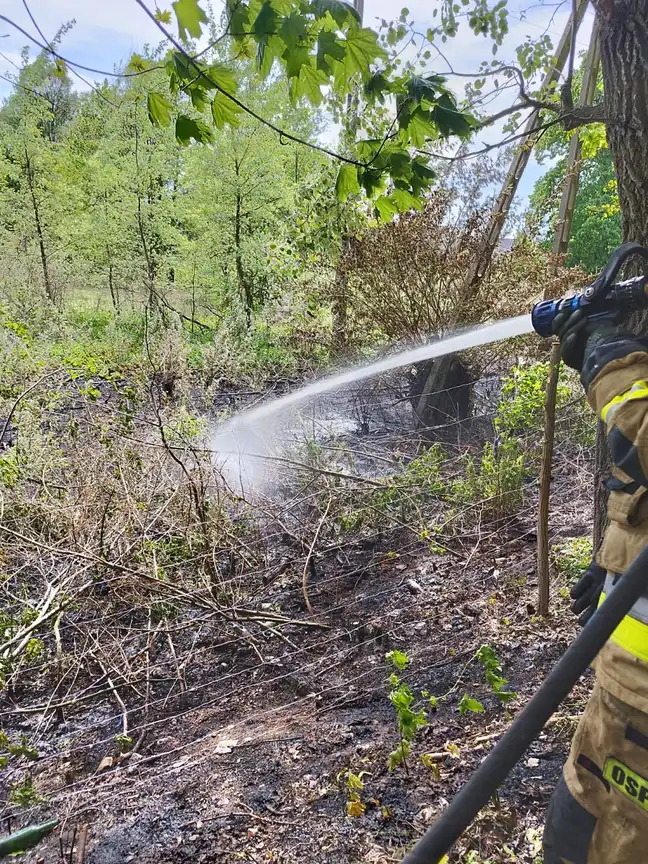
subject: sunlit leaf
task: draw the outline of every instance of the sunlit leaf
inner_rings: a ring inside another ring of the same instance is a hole
[[[430,113],[418,106],[413,111],[406,113],[400,115],[399,120],[401,127],[401,131],[406,134],[400,136],[406,143],[410,143],[416,147],[422,147],[428,138],[437,138],[437,128]]]
[[[378,217],[381,221],[386,222],[390,221],[399,211],[398,208],[390,196],[379,196],[375,201],[375,209]]]
[[[185,40],[190,36],[194,38],[199,38],[202,32],[202,25],[208,23],[208,17],[199,5],[198,0],[176,0],[171,4],[176,16],[180,38]]]
[[[333,71],[329,60],[341,61],[344,59],[346,48],[338,39],[335,33],[329,31],[323,30],[318,34],[317,49],[317,68],[329,75]]]
[[[459,711],[462,716],[468,713],[484,713],[484,707],[481,702],[465,693],[459,703]]]
[[[288,16],[292,13],[295,8],[295,4],[294,0],[269,0],[271,5],[279,15],[284,16]]]
[[[407,667],[409,660],[407,654],[397,649],[393,649],[385,655],[385,659],[396,668],[402,671]]]
[[[170,113],[173,107],[171,103],[161,94],[157,92],[149,92],[147,98],[147,104],[149,119],[153,125],[167,127],[171,124],[171,117]]]
[[[55,62],[55,66],[54,73],[55,77],[62,79],[66,78],[67,72],[67,66],[65,62],[61,58],[57,58]]]
[[[126,68],[126,72],[135,72],[139,73],[145,71],[147,67],[146,61],[138,53],[133,53]]]
[[[345,201],[349,196],[360,192],[360,185],[358,179],[358,167],[348,163],[343,163],[338,172],[335,188],[337,197],[339,201]]]
[[[294,101],[303,96],[307,98],[312,105],[318,106],[322,100],[322,95],[321,86],[328,84],[328,78],[324,73],[316,69],[311,65],[303,65],[300,70],[298,77],[292,79],[291,95]]]
[[[206,74],[215,84],[219,89],[228,93],[234,94],[237,89],[237,79],[234,69],[223,64],[216,63],[211,65],[205,70]]]
[[[386,52],[378,45],[377,34],[369,28],[359,28],[349,32],[343,43],[346,48],[344,65],[346,74],[350,76],[359,73],[365,78],[369,76],[370,66],[378,60],[386,58]]]
[[[347,3],[342,0],[311,0],[310,8],[317,18],[325,17],[328,12],[340,28],[347,23],[361,23],[361,19],[359,13],[352,5]]]
[[[154,15],[156,21],[160,23],[168,25],[172,23],[172,16],[170,10],[161,10],[158,8],[156,8]]]
[[[178,142],[183,145],[189,145],[192,139],[199,143],[210,143],[213,139],[213,135],[212,131],[205,123],[200,120],[195,120],[187,115],[181,114],[176,118],[175,135]]]
[[[412,209],[419,210],[422,208],[422,204],[420,200],[409,192],[408,190],[396,188],[390,197],[399,212],[405,212]]]
[[[218,129],[222,129],[227,125],[234,127],[240,125],[240,116],[242,109],[223,93],[219,92],[214,98],[211,104],[212,115],[214,123]]]

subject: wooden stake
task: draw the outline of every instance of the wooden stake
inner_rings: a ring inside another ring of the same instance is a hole
[[[544,418],[544,433],[542,453],[537,531],[538,545],[537,549],[538,613],[544,616],[548,615],[550,582],[549,569],[549,503],[554,442],[556,401],[560,362],[560,346],[556,340],[551,348],[545,397]],[[567,251],[578,187],[581,162],[581,140],[577,130],[571,137],[565,178],[553,246],[553,273],[557,272],[559,260]],[[582,106],[590,104],[593,100],[600,61],[599,28],[596,20],[592,31],[578,104]]]

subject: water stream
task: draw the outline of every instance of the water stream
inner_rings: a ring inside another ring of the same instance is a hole
[[[463,330],[448,337],[391,355],[386,356],[368,365],[352,368],[337,374],[329,375],[288,394],[242,412],[230,419],[213,435],[211,443],[213,451],[230,463],[233,456],[238,474],[246,474],[248,481],[254,485],[256,470],[251,467],[250,459],[257,462],[270,452],[269,445],[280,418],[287,409],[294,408],[316,397],[391,370],[442,356],[523,335],[533,331],[530,315],[526,314],[520,316]]]

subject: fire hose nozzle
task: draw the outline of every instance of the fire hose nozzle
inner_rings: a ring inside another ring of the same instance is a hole
[[[618,321],[631,312],[640,309],[648,308],[648,277],[644,275],[631,278],[614,284],[614,279],[626,260],[636,255],[648,261],[648,248],[635,243],[626,243],[613,252],[606,266],[597,278],[579,294],[570,298],[541,301],[534,306],[531,315],[533,327],[537,334],[545,338],[552,336],[552,325],[557,314],[567,308],[573,311],[584,308],[588,318],[593,318],[606,316]]]

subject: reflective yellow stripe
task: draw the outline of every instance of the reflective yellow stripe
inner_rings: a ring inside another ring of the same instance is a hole
[[[640,621],[627,615],[615,630],[610,638],[610,640],[641,660],[648,662],[648,626]],[[606,595],[602,593],[600,598],[599,605],[603,602]]]
[[[603,772],[604,778],[623,794],[644,809],[648,811],[648,780],[614,757],[607,757]]]
[[[629,401],[648,398],[648,383],[644,380],[636,381],[630,389],[621,394],[616,396],[605,405],[601,412],[601,416],[604,422],[608,422],[610,413],[614,414],[617,409],[623,404]]]

